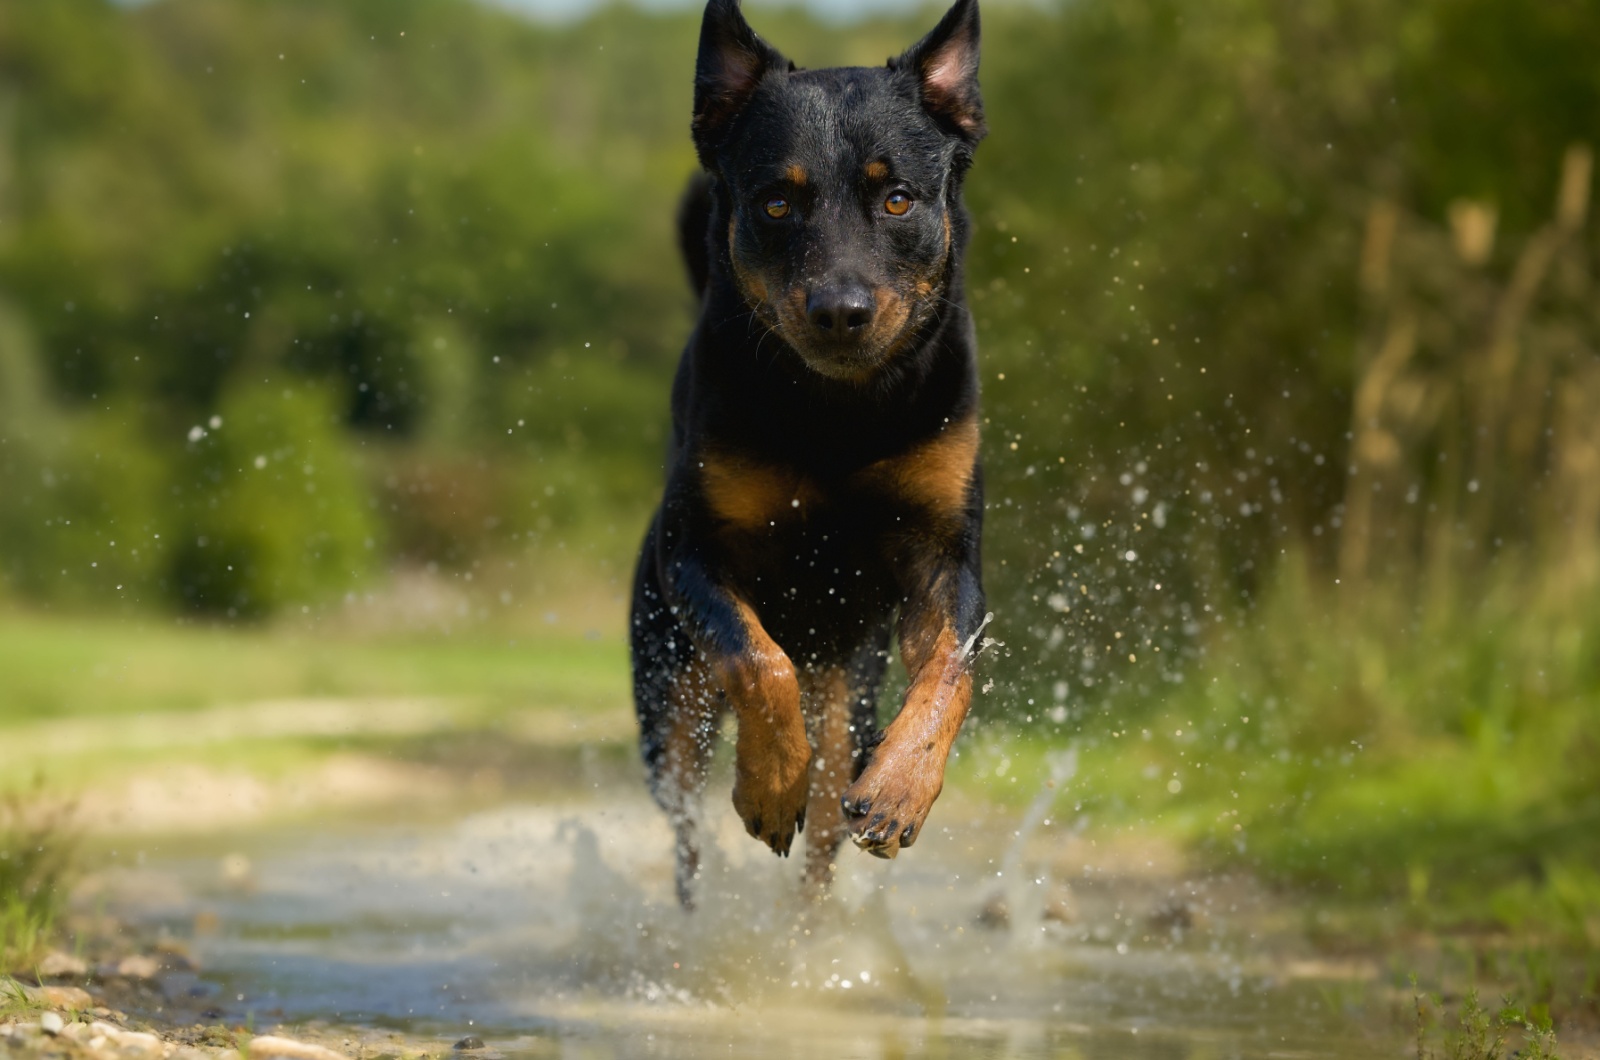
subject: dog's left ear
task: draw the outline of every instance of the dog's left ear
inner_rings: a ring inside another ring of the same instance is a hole
[[[980,24],[977,0],[957,0],[935,28],[919,42],[899,57],[890,61],[890,69],[908,71],[918,80],[923,107],[943,125],[972,144],[976,144],[987,133],[978,83]]]

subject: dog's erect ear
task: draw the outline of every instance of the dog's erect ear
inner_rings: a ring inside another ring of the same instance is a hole
[[[712,154],[733,119],[744,106],[768,70],[790,70],[793,65],[754,32],[743,17],[738,0],[709,0],[703,17],[696,70],[692,130],[694,142],[703,163],[710,167]]]
[[[917,79],[924,108],[943,125],[975,145],[987,133],[978,82],[980,24],[977,0],[957,0],[933,30],[904,54],[890,62],[891,69],[908,71]]]

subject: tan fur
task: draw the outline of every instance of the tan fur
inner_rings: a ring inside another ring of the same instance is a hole
[[[905,327],[910,315],[910,304],[889,287],[873,288],[875,311],[869,341],[874,345],[887,348],[892,356],[909,336],[905,333]]]
[[[806,185],[808,181],[808,175],[805,169],[797,163],[792,163],[787,168],[785,172],[786,179],[793,185],[798,187],[802,187]]]
[[[864,171],[865,175],[869,180],[878,181],[886,180],[889,175],[889,167],[883,161],[871,161],[865,164]]]
[[[792,470],[708,451],[701,458],[701,485],[711,510],[728,525],[741,530],[761,529],[780,519],[802,513],[818,499],[818,490],[804,476]]]
[[[805,811],[812,754],[801,713],[798,681],[793,663],[765,630],[753,609],[743,599],[736,602],[749,647],[744,653],[714,657],[711,664],[738,722],[733,805],[750,834],[786,856],[792,843],[797,823]]]
[[[856,805],[866,801],[869,810],[850,825],[857,843],[874,854],[890,858],[919,838],[929,811],[942,790],[946,760],[970,706],[972,683],[970,660],[962,656],[963,645],[948,626],[942,626],[931,637],[914,622],[902,631],[902,654],[912,678],[903,707],[889,727],[861,777],[847,789],[844,797]]]
[[[946,426],[941,433],[904,453],[872,465],[862,474],[896,495],[938,515],[958,519],[964,509],[975,469],[979,444],[978,420],[974,417]]]

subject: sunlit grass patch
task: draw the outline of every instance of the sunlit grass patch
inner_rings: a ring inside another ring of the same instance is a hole
[[[292,627],[259,630],[150,621],[136,623],[0,611],[0,672],[7,674],[7,693],[0,726],[31,718],[124,714],[154,710],[162,712],[294,697],[385,696],[439,696],[493,703],[506,708],[557,703],[583,707],[608,705],[627,694],[626,651],[616,638],[556,630],[533,636],[470,628],[454,635],[412,633],[375,635]]]
[[[52,944],[67,900],[76,844],[71,807],[36,787],[25,790],[0,791],[0,973],[24,971]]]
[[[1498,1060],[1509,1055],[1525,1060],[1559,1060],[1557,1039],[1546,1014],[1542,1019],[1508,998],[1494,1011],[1482,1004],[1477,990],[1471,990],[1454,1006],[1439,998],[1414,994],[1414,1043],[1416,1060]]]

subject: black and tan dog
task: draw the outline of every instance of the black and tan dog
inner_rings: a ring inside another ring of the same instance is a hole
[[[704,16],[695,81],[693,138],[706,173],[692,185],[680,218],[685,255],[703,301],[700,319],[679,365],[672,393],[674,427],[665,495],[644,540],[632,598],[632,645],[636,703],[651,788],[677,830],[679,898],[690,906],[698,859],[695,823],[716,730],[727,709],[738,719],[733,802],[749,833],[784,856],[808,824],[807,880],[824,890],[843,836],[885,858],[914,843],[942,786],[946,759],[970,703],[972,653],[985,616],[980,567],[982,501],[974,335],[963,297],[961,263],[968,225],[961,198],[962,181],[985,127],[977,83],[979,20],[976,0],[960,0],[925,39],[882,68],[799,70],[752,31],[734,0],[710,0]],[[895,624],[910,684],[897,718],[879,733],[874,706]]]

